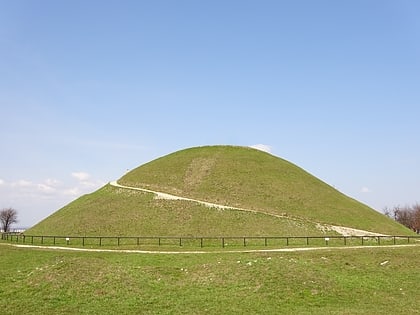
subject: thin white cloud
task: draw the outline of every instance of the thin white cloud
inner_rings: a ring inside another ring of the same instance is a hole
[[[21,179],[16,182],[12,183],[12,187],[29,187],[33,186],[33,183],[32,182],[27,180]]]
[[[362,193],[369,193],[372,191],[367,187],[362,187],[361,190]]]
[[[23,179],[7,184],[4,180],[3,182],[3,186],[11,188],[14,194],[20,194],[24,193],[32,195],[36,195],[38,193],[46,193],[50,194],[56,191],[60,183],[58,180],[51,179],[47,179],[43,182],[35,183],[29,180]]]
[[[74,172],[71,174],[73,178],[75,178],[80,181],[85,181],[89,180],[91,176],[90,175],[89,173],[83,172]]]
[[[58,180],[50,177],[43,180],[34,180],[24,179],[8,181],[0,179],[0,207],[7,206],[13,207],[19,209],[19,217],[22,218],[22,222],[29,222],[24,224],[32,224],[62,207],[78,197],[93,192],[106,184],[102,181],[94,178],[87,173],[83,172],[76,172],[70,177],[69,175],[67,178]]]
[[[96,180],[92,181],[84,181],[80,183],[81,186],[87,188],[98,188],[104,185],[105,185],[105,183],[99,180]]]
[[[58,180],[56,179],[52,179],[50,178],[45,180],[45,185],[47,185],[51,187],[56,187],[60,185],[62,183]]]
[[[82,191],[77,187],[72,187],[74,188],[69,188],[64,190],[63,193],[65,196],[69,196],[76,197],[81,195],[82,193]]]
[[[104,185],[105,184],[103,181],[92,179],[90,174],[86,172],[74,172],[71,174],[73,178],[77,179],[79,182],[77,186],[80,190],[79,194],[81,194],[87,191],[88,190],[96,189]],[[67,194],[78,194],[74,189],[70,189],[70,191],[67,191]]]
[[[52,193],[53,193],[57,190],[53,187],[42,183],[38,184],[37,183],[37,188],[40,192],[49,194]]]
[[[269,153],[272,153],[272,147],[270,145],[260,144],[254,144],[256,145],[252,145],[249,147],[256,149]]]
[[[65,183],[51,177],[39,182],[34,182],[29,180],[23,179],[8,183],[4,180],[0,180],[0,184],[2,187],[2,191],[0,195],[0,198],[7,199],[18,199],[27,200],[34,199],[38,200],[44,198],[69,201],[68,197],[76,198],[84,194],[89,193],[105,185],[104,181],[93,179],[92,180],[90,174],[83,172],[72,172],[72,177],[78,180],[76,183]]]

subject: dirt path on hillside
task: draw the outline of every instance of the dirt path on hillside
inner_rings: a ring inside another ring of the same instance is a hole
[[[110,185],[118,188],[134,190],[150,193],[154,194],[156,199],[179,200],[194,202],[212,208],[227,210],[243,211],[248,212],[267,215],[274,217],[281,218],[286,218],[290,220],[299,220],[292,217],[282,215],[278,215],[266,212],[249,209],[234,207],[212,203],[200,200],[183,197],[147,189],[129,186],[119,185],[117,181],[113,181],[109,183]],[[386,236],[386,235],[353,228],[317,223],[319,222],[312,222],[315,223],[319,230],[324,232],[327,231],[334,231],[344,236]]]
[[[241,211],[245,211],[257,213],[261,213],[261,212],[253,210],[223,205],[208,202],[200,200],[183,197],[160,192],[147,189],[129,186],[126,186],[118,184],[117,181],[112,181],[109,185],[116,187],[126,189],[141,191],[155,194],[155,198],[157,199],[178,200],[189,201],[197,203],[204,205],[208,207],[212,207],[220,209],[237,210]],[[281,217],[280,215],[276,215],[265,213],[266,214],[274,216]]]

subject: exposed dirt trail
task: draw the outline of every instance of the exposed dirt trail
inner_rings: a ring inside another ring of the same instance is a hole
[[[298,220],[292,217],[282,215],[278,215],[266,212],[249,209],[234,207],[212,203],[200,200],[183,197],[152,190],[141,188],[129,186],[121,185],[116,181],[111,181],[110,185],[118,188],[134,190],[146,192],[154,194],[156,199],[180,200],[193,202],[201,204],[209,207],[227,210],[243,211],[248,212],[261,214],[268,215],[273,217],[282,218],[286,218],[290,220]],[[386,235],[353,228],[324,224],[314,222],[318,227],[321,231],[332,230],[344,236],[386,236]]]

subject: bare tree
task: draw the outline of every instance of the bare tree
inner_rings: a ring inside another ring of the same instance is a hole
[[[1,230],[6,233],[10,231],[10,228],[13,223],[17,223],[17,210],[16,210],[12,208],[5,208],[0,211],[0,220]]]
[[[413,211],[413,228],[419,235],[420,233],[420,204],[417,204],[412,207]]]
[[[406,206],[404,207],[396,206],[391,209],[386,207],[384,210],[384,214],[392,218],[396,221],[400,223],[409,228],[417,233],[420,233],[420,205],[416,203],[413,207]]]
[[[384,215],[390,218],[392,218],[392,210],[387,207],[386,206],[383,210]]]
[[[411,229],[413,229],[413,213],[410,207],[407,206],[402,208],[397,209],[394,213],[395,220],[398,222]]]

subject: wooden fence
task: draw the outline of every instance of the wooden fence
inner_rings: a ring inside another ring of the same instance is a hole
[[[212,237],[168,236],[58,236],[28,235],[17,233],[2,233],[2,239],[11,242],[16,243],[42,245],[100,246],[155,246],[206,247],[232,247],[239,246],[243,247],[250,246],[335,246],[378,245],[399,245],[420,242],[420,236],[243,236],[239,237],[227,236]]]

